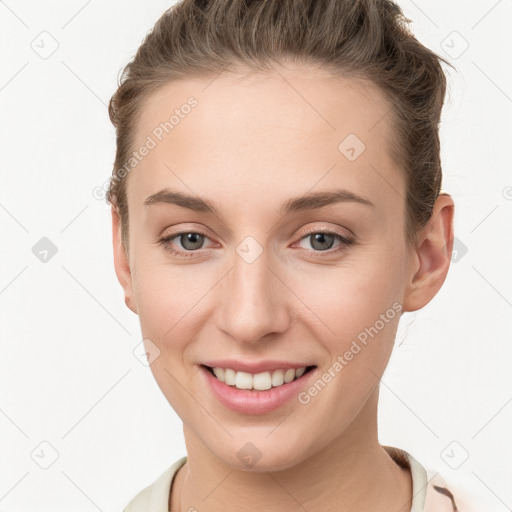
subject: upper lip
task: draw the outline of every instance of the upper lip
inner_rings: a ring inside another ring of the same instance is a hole
[[[307,363],[298,363],[274,360],[254,361],[245,361],[224,359],[222,360],[212,360],[203,362],[202,364],[213,368],[217,367],[233,369],[233,370],[255,374],[280,369],[288,369],[290,368],[297,369],[302,367],[315,366]]]

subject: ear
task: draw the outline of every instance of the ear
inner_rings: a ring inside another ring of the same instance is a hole
[[[453,246],[453,231],[454,203],[452,197],[446,193],[441,193],[436,200],[431,217],[428,222],[417,234],[417,241],[416,246],[412,251],[410,274],[403,303],[403,312],[415,311],[427,305],[437,293],[444,282],[450,265]]]
[[[113,204],[111,209],[112,217],[112,227],[113,245],[114,265],[117,278],[124,291],[126,306],[137,315],[137,309],[133,295],[131,270],[128,256],[122,244],[120,219],[119,214],[115,206]]]

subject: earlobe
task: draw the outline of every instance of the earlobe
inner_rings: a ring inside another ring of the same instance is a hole
[[[441,193],[436,200],[430,221],[418,232],[416,247],[413,254],[414,258],[411,262],[410,275],[403,303],[403,311],[415,311],[423,307],[430,302],[440,289],[445,280],[450,265],[453,246],[453,229],[454,203],[452,198],[449,194]]]
[[[128,257],[122,243],[120,221],[119,213],[113,204],[111,209],[112,217],[112,228],[113,250],[115,272],[119,282],[124,290],[125,299],[125,303],[128,308],[136,314],[138,314],[133,294],[132,281],[132,276]]]

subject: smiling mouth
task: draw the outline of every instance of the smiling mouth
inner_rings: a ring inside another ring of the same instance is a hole
[[[239,389],[261,391],[285,385],[298,379],[316,368],[316,365],[302,367],[295,369],[280,369],[253,374],[234,370],[229,368],[213,367],[205,365],[200,365],[204,368],[220,381],[228,385]]]

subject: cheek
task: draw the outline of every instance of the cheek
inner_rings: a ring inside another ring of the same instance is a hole
[[[403,269],[399,254],[395,254],[391,250],[387,256],[379,256],[383,253],[375,248],[375,252],[368,250],[365,255],[354,259],[344,267],[319,270],[316,274],[304,275],[299,279],[295,278],[296,287],[294,290],[301,301],[299,318],[305,321],[305,329],[314,330],[313,337],[323,345],[333,363],[339,355],[350,367],[349,373],[344,370],[344,375],[352,381],[361,377],[360,372],[367,373],[368,367],[378,374],[389,358],[393,347],[401,310],[401,288],[403,284]],[[294,278],[289,274],[289,281]]]
[[[199,315],[204,315],[204,305],[209,301],[205,300],[215,285],[216,279],[212,272],[204,269],[199,269],[194,265],[179,265],[168,263],[156,262],[148,257],[142,256],[135,261],[136,270],[133,280],[133,288],[140,323],[143,336],[157,341],[161,347],[167,351],[171,350],[182,351],[187,344],[187,340],[193,338],[195,329],[200,325]]]
[[[318,322],[312,313],[304,313],[308,319],[307,327],[318,324],[312,336],[322,345],[329,356],[317,387],[326,389],[318,394],[318,398],[311,399],[332,412],[334,430],[352,418],[375,388],[387,365],[393,348],[401,310],[398,280],[400,276],[399,261],[372,258],[358,265],[336,270],[321,278],[310,280],[310,284],[315,283],[315,287],[303,288],[299,294],[318,318]]]
[[[356,326],[363,327],[374,322],[401,297],[401,291],[404,285],[404,267],[401,260],[403,256],[397,252],[389,251],[388,255],[383,254],[376,246],[374,250],[368,250],[365,254],[361,253],[348,260],[339,268],[319,268],[300,275],[288,273],[287,279],[296,294],[303,302],[305,307],[310,309],[335,330],[342,333],[353,330]]]
[[[199,320],[198,316],[201,312],[201,298],[205,295],[206,291],[195,271],[195,280],[191,271],[165,265],[157,267],[139,265],[134,285],[142,336],[158,347],[158,357],[151,363],[150,368],[156,381],[169,402],[175,410],[182,411],[187,409],[187,395],[179,384],[187,380],[188,354],[194,343],[200,336],[199,331],[205,319]]]

